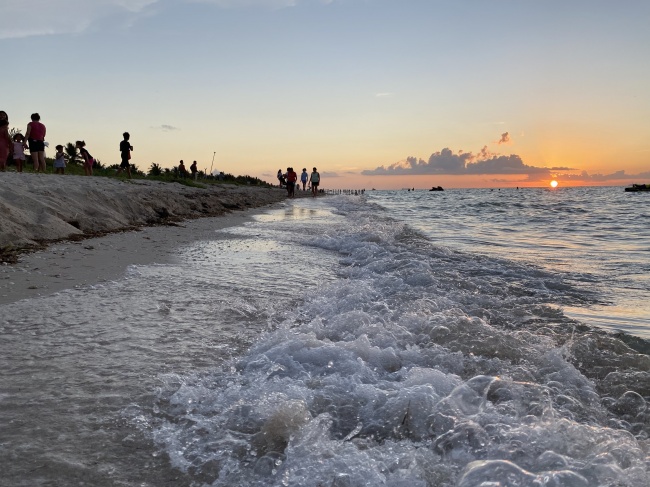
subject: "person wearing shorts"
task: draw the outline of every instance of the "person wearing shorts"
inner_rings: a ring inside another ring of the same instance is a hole
[[[315,197],[317,196],[319,184],[320,182],[320,175],[318,172],[316,167],[314,167],[312,172],[310,176],[310,180],[312,191],[312,196]]]
[[[131,135],[127,132],[123,132],[123,139],[120,143],[121,163],[116,174],[118,177],[122,170],[126,170],[129,180],[132,176],[130,166],[131,152],[133,149],[129,141]]]
[[[303,190],[304,192],[306,190],[306,186],[308,179],[309,176],[307,172],[306,168],[303,168],[300,178],[302,184]]]
[[[31,115],[31,122],[27,124],[27,127],[25,135],[34,165],[34,172],[45,172],[46,168],[45,153],[45,142],[46,128],[40,121],[40,116],[37,112]]]

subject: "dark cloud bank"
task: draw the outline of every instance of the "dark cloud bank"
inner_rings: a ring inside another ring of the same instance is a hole
[[[599,174],[591,175],[584,171],[578,174],[562,173],[564,171],[578,171],[574,168],[568,167],[538,167],[525,164],[519,155],[513,154],[507,156],[492,153],[485,147],[477,154],[462,151],[455,153],[446,148],[432,154],[427,161],[413,157],[409,157],[405,160],[386,166],[380,166],[373,170],[362,171],[362,175],[379,176],[405,175],[521,175],[526,177],[525,181],[540,181],[552,178],[560,178],[564,181],[601,182],[619,180],[642,180],[650,179],[650,172],[633,175],[629,175],[622,171],[606,175]]]

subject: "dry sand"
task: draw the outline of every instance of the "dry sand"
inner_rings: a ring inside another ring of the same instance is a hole
[[[0,304],[54,292],[71,287],[103,282],[120,277],[129,264],[165,263],[173,259],[175,250],[180,246],[196,240],[213,238],[217,229],[242,223],[253,216],[251,211],[231,211],[258,208],[285,200],[286,192],[277,188],[265,188],[222,184],[199,189],[179,184],[144,180],[122,180],[100,177],[65,176],[22,173],[0,173],[0,260],[4,260],[0,266]]]

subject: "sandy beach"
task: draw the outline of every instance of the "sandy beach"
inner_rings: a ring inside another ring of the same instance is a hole
[[[133,229],[146,225],[165,224],[191,218],[222,215],[233,210],[240,210],[268,205],[286,198],[286,192],[277,188],[268,188],[228,185],[205,185],[199,188],[180,184],[141,179],[125,180],[95,177],[69,176],[60,177],[51,175],[24,173],[3,173],[0,178],[0,249],[33,247],[57,240]]]
[[[240,224],[253,214],[252,210],[284,200],[287,192],[278,188],[248,187],[222,184],[197,188],[176,183],[142,180],[124,180],[93,177],[6,173],[0,178],[0,260],[4,260],[0,266],[0,304],[59,291],[66,288],[104,282],[118,277],[129,264],[167,263],[180,245],[211,236],[216,229]]]

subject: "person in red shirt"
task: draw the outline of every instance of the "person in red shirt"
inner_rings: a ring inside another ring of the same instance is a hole
[[[297,173],[292,169],[294,168],[291,167],[287,168],[287,186],[288,196],[292,198],[294,197],[295,193],[295,185],[297,181]]]
[[[37,112],[31,115],[31,122],[27,124],[25,138],[28,142],[28,146],[34,163],[34,172],[45,172],[46,168],[45,153],[45,142],[46,128],[40,121],[40,116]]]

